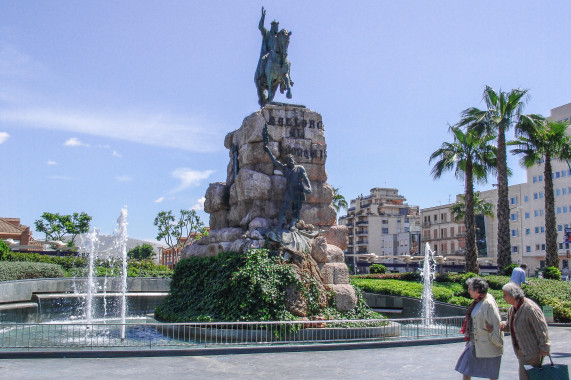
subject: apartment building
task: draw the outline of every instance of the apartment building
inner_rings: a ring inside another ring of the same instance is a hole
[[[349,244],[345,254],[367,254],[374,253],[378,256],[386,256],[390,258],[404,255],[419,254],[420,219],[418,206],[411,206],[407,204],[404,196],[398,194],[398,189],[390,188],[374,188],[370,190],[370,194],[365,196],[361,195],[355,199],[352,199],[346,215],[339,218],[339,224],[347,226],[349,231]]]
[[[463,220],[456,221],[449,208],[454,204],[446,204],[438,206],[423,209],[420,211],[422,224],[422,244],[429,243],[430,247],[436,254],[447,258],[447,263],[455,263],[459,265],[464,255],[465,243],[465,228]]]

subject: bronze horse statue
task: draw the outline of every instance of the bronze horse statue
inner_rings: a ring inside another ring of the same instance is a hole
[[[262,56],[258,65],[255,76],[255,81],[258,93],[259,104],[262,108],[266,104],[273,101],[278,85],[282,94],[285,92],[288,99],[292,98],[291,88],[293,85],[290,75],[290,63],[287,57],[287,51],[289,44],[291,33],[283,28],[275,37],[276,38],[275,49]]]

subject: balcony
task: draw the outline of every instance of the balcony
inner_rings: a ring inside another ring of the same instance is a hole
[[[368,235],[368,231],[366,230],[358,230],[356,233],[357,237],[358,236]]]
[[[353,234],[354,234],[352,230],[349,230],[348,232],[348,236],[353,236]]]
[[[366,221],[359,221],[355,223],[356,226],[363,225],[368,225],[369,223],[369,222],[365,220]]]
[[[366,208],[371,206],[373,204],[369,202],[369,203],[363,204],[359,207],[363,208]]]
[[[424,227],[428,227],[432,224],[431,223],[429,220],[428,222],[426,221],[424,222],[423,222],[422,226]]]
[[[357,241],[357,245],[360,246],[366,246],[368,245],[368,241],[366,240],[360,240],[362,241]]]

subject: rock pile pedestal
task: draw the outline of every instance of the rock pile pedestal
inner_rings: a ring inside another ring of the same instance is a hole
[[[280,170],[276,169],[269,156],[264,150],[263,129],[267,124],[270,139],[268,146],[277,159],[283,163],[286,155],[291,154],[297,163],[305,168],[312,190],[302,207],[300,219],[325,233],[314,240],[311,255],[318,264],[325,284],[330,286],[337,293],[336,304],[340,310],[349,310],[355,306],[356,298],[353,288],[349,285],[348,272],[342,252],[347,246],[347,228],[336,225],[336,212],[332,204],[334,190],[327,182],[325,164],[327,156],[323,122],[320,114],[304,107],[282,104],[269,104],[244,119],[241,127],[225,136],[224,146],[230,151],[226,182],[211,183],[206,191],[205,210],[210,216],[210,235],[182,249],[182,257],[201,256],[213,256],[223,251],[244,252],[252,248],[262,248],[265,242],[264,232],[276,226],[286,182]]]

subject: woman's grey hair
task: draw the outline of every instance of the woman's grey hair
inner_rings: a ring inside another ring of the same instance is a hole
[[[477,277],[472,277],[474,278],[469,278],[466,282],[469,288],[481,294],[486,294],[488,290],[489,286],[487,282],[481,278]]]
[[[519,300],[523,299],[525,295],[523,290],[518,285],[513,282],[509,282],[503,286],[502,289],[505,292],[510,296],[518,300]]]

